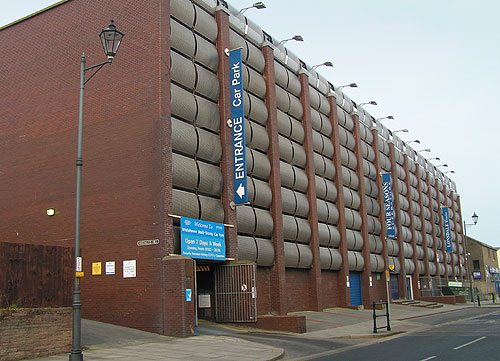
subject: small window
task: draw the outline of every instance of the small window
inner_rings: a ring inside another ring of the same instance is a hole
[[[479,260],[473,260],[473,268],[476,269],[480,269],[480,265]]]

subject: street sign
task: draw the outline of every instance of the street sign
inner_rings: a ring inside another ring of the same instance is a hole
[[[137,246],[158,245],[156,244],[159,244],[159,239],[155,239],[151,240],[145,240],[137,241]]]
[[[224,225],[217,223],[183,217],[181,217],[181,255],[197,259],[220,260],[225,261],[225,242]]]
[[[241,47],[230,52],[229,56],[230,68],[230,76],[231,112],[232,118],[231,122],[232,126],[233,160],[234,194],[234,204],[242,204],[248,202],[247,191],[246,153],[245,138],[244,108],[243,97],[243,84]]]
[[[391,177],[390,173],[383,173],[382,176],[382,183],[384,202],[384,209],[386,225],[387,238],[396,238],[395,215],[393,201]]]
[[[452,252],[452,243],[450,230],[449,217],[448,207],[443,207],[442,210],[443,221],[444,237],[445,242],[446,250],[447,253]]]
[[[191,302],[192,300],[192,289],[186,289],[186,302]]]

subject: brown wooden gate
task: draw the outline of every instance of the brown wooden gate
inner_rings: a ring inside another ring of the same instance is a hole
[[[255,264],[238,264],[236,265],[223,265],[215,268],[215,288],[216,310],[216,322],[256,322],[257,318],[256,299]]]

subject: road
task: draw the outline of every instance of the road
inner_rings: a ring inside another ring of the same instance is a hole
[[[500,310],[496,308],[477,308],[464,311],[419,318],[418,323],[432,327],[424,331],[411,333],[385,341],[349,349],[347,351],[333,350],[303,358],[299,360],[332,361],[348,361],[369,360],[398,361],[402,360],[409,361],[449,361],[500,360]]]
[[[287,335],[276,333],[267,333],[248,331],[221,325],[201,325],[199,329],[200,334],[225,335],[285,349],[285,356],[283,360],[298,361],[314,360],[319,361],[357,361],[361,360],[378,361],[402,361],[437,361],[442,360],[451,361],[500,360],[500,308],[470,308],[458,311],[444,313],[407,320],[408,324],[408,332],[404,334],[387,338],[338,339],[310,337],[306,335]]]

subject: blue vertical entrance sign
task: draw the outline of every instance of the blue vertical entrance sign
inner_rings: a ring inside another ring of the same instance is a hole
[[[383,173],[382,176],[382,183],[384,202],[384,208],[385,218],[386,224],[387,238],[396,238],[396,233],[395,220],[393,200],[392,188],[391,177],[390,173]]]
[[[246,160],[245,133],[244,113],[243,92],[242,61],[241,47],[240,48],[230,51],[229,58],[230,65],[231,99],[232,129],[233,155],[234,194],[234,200],[235,204],[247,203],[247,183]]]
[[[452,252],[452,245],[450,229],[448,207],[443,207],[442,210],[443,221],[444,235],[445,244],[446,248],[446,252]]]

